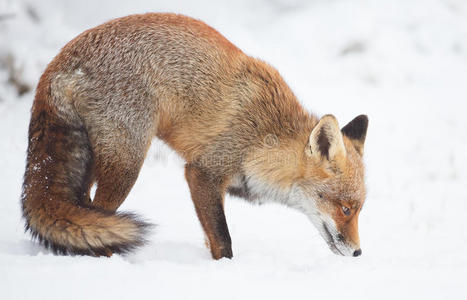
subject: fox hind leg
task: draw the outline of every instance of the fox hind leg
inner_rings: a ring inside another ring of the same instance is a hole
[[[122,166],[116,163],[100,174],[100,178],[98,179],[96,193],[92,204],[97,207],[107,210],[115,211],[123,202],[128,195],[130,191],[137,179],[141,164],[131,166]]]
[[[104,151],[106,157],[97,157],[96,168],[96,175],[97,187],[94,199],[92,205],[106,210],[115,211],[123,202],[129,193],[137,179],[150,143],[148,142],[145,146],[137,147],[137,143],[132,143],[130,147],[123,145],[119,145],[118,151],[114,150],[114,152]]]

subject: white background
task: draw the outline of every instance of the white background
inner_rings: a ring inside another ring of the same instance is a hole
[[[82,31],[112,18],[138,12],[161,11],[179,12],[201,19],[217,29],[247,54],[266,60],[278,69],[306,108],[317,114],[333,113],[343,126],[358,114],[367,113],[370,119],[365,152],[368,198],[360,217],[360,235],[363,254],[360,258],[344,258],[332,254],[309,221],[298,212],[276,205],[252,206],[236,198],[226,198],[226,212],[233,243],[234,259],[213,261],[204,245],[203,237],[183,176],[182,162],[160,144],[154,143],[137,183],[120,210],[137,212],[158,225],[150,240],[150,245],[126,257],[116,255],[111,258],[69,257],[55,256],[31,241],[28,235],[23,233],[19,199],[25,163],[28,123],[33,91],[20,96],[8,81],[8,67],[0,62],[0,299],[90,299],[94,298],[219,299],[391,299],[396,298],[465,299],[467,292],[467,120],[467,2],[460,0],[394,0],[388,1],[340,0],[158,1],[154,0],[120,1],[63,0],[15,1],[0,0],[0,61],[8,57],[22,82],[34,88],[46,65],[64,44]]]

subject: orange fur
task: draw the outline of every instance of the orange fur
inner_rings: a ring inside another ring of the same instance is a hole
[[[176,14],[143,14],[116,19],[86,31],[68,43],[49,65],[40,80],[33,106],[29,134],[28,154],[22,201],[27,227],[47,245],[60,253],[98,255],[124,252],[143,243],[142,235],[148,225],[132,215],[115,213],[130,191],[137,178],[152,139],[156,137],[167,143],[186,161],[186,177],[198,216],[205,232],[214,258],[232,257],[231,243],[223,208],[225,191],[251,200],[269,198],[300,209],[311,216],[314,212],[309,207],[322,210],[334,219],[336,228],[353,247],[358,245],[357,223],[341,217],[336,211],[346,201],[354,201],[360,208],[364,198],[363,170],[361,159],[366,128],[365,118],[352,122],[341,130],[331,115],[319,119],[305,111],[278,72],[266,63],[246,55],[214,29],[200,21]],[[97,183],[96,196],[92,201],[88,193],[93,183]],[[326,193],[326,201],[316,201],[318,193]]]

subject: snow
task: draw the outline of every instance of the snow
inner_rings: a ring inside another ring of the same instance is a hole
[[[152,0],[122,1],[0,0],[0,189],[3,193],[0,205],[0,294],[2,299],[49,299],[140,298],[179,299],[194,298],[251,299],[257,297],[275,299],[343,298],[352,299],[391,299],[395,298],[464,299],[467,292],[467,154],[467,42],[467,3],[462,0],[395,0],[389,1],[345,0],[156,1]],[[370,123],[365,150],[368,196],[360,218],[360,235],[363,254],[360,258],[339,257],[333,254],[303,214],[278,205],[253,206],[236,198],[226,198],[226,214],[233,242],[234,259],[213,261],[210,257],[184,181],[182,162],[159,142],[153,145],[136,184],[121,210],[137,212],[158,225],[150,238],[151,244],[130,255],[101,258],[55,256],[31,241],[23,231],[19,201],[25,163],[29,112],[33,98],[33,90],[20,95],[9,81],[8,69],[2,61],[9,54],[13,59],[13,66],[24,83],[34,87],[46,65],[66,42],[82,31],[114,17],[145,11],[173,11],[199,18],[216,28],[247,53],[268,61],[278,69],[306,107],[317,114],[333,113],[343,126],[360,112],[368,114]]]

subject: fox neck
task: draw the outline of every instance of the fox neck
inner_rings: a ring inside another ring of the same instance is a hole
[[[305,204],[303,194],[297,184],[293,184],[287,188],[281,188],[262,179],[254,175],[244,176],[243,183],[248,196],[248,200],[260,204],[271,202],[280,204],[304,212],[309,211]]]
[[[296,135],[292,137],[266,137],[263,143],[253,151],[247,158],[244,165],[243,184],[248,191],[251,199],[261,203],[266,202],[276,202],[302,211],[309,210],[304,203],[305,196],[300,187],[300,182],[304,175],[305,169],[304,163],[305,159],[305,149],[310,130],[310,125],[306,124],[303,128],[303,132],[295,133]],[[311,118],[309,121],[314,122]]]
[[[268,201],[277,202],[296,208],[300,207],[297,182],[304,177],[305,168],[304,164],[305,158],[305,150],[312,129],[318,122],[317,118],[307,112],[299,102],[289,87],[276,70],[263,62],[256,60],[245,65],[243,72],[248,89],[241,89],[245,93],[251,93],[244,96],[251,101],[244,102],[242,113],[249,122],[244,125],[254,124],[255,128],[247,128],[244,132],[250,132],[253,140],[243,161],[241,179],[236,177],[234,186],[242,185],[250,198],[262,202]]]

